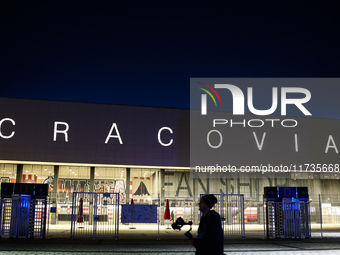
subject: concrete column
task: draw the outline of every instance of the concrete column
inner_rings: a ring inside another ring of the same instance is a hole
[[[257,224],[264,224],[263,202],[263,194],[260,190],[259,184],[260,180],[261,179],[257,178],[255,180],[256,193],[255,191],[256,196],[257,208],[257,213],[258,217],[257,218]]]
[[[194,203],[198,203],[197,200],[198,202],[197,198],[198,200],[197,187],[197,179],[195,178],[193,178],[193,199]]]
[[[23,165],[21,164],[17,164],[17,172],[16,179],[16,183],[22,183],[23,169]]]
[[[126,168],[126,187],[125,191],[126,197],[126,204],[129,204],[130,202],[130,174],[131,170],[130,168]]]
[[[58,220],[57,208],[58,206],[58,188],[59,170],[59,166],[54,166],[53,186],[52,201],[52,207],[55,207],[56,211],[55,213],[52,213],[51,220],[51,224],[57,224]]]
[[[233,221],[233,211],[229,200],[227,199],[226,198],[225,205],[225,212],[226,224],[231,225]],[[231,185],[231,180],[232,179],[228,178],[226,180],[226,187],[227,185],[226,192],[228,194],[235,194],[235,190],[232,190]]]
[[[162,169],[160,171],[160,176],[161,192],[161,196],[162,200],[161,203],[164,207],[165,191],[165,171],[166,170]]]
[[[94,195],[92,194],[90,195],[89,196],[89,224],[92,225],[93,223],[93,217],[94,204],[93,206],[94,199]],[[95,167],[90,167],[90,192],[94,192],[94,187],[95,171]]]
[[[158,176],[159,172],[157,171],[155,171],[155,189],[154,191],[155,195],[155,199],[158,199],[159,187],[159,174]]]
[[[162,216],[163,216],[164,212],[164,207],[165,191],[165,184],[164,186],[165,180],[165,171],[166,170],[162,169],[160,171],[160,216],[160,221],[162,226],[164,224],[164,220]]]
[[[193,222],[194,224],[198,224],[199,222],[199,207],[198,209],[199,196],[197,184],[198,183],[197,178],[193,178]]]
[[[91,167],[90,170],[90,192],[94,192],[94,187],[95,171],[95,167]]]
[[[231,183],[229,182],[231,182],[230,179],[231,178],[226,178],[226,194],[232,194],[231,189]]]

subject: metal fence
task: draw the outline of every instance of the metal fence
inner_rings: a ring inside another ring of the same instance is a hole
[[[311,237],[310,212],[309,206],[309,202],[280,202],[266,201],[266,220],[267,218],[266,227],[267,238],[307,238]]]
[[[214,194],[219,202],[212,208],[220,214],[222,221],[222,226],[224,233],[224,238],[245,238],[245,232],[244,209],[244,196],[241,194]],[[201,197],[205,194],[201,194],[200,198]]]
[[[118,238],[119,230],[120,209],[119,206],[119,193],[107,193],[85,192],[73,192],[71,222],[71,238]]]
[[[167,198],[169,201],[169,208],[171,216],[171,222],[174,222],[178,217],[182,217],[186,222],[189,221],[194,221],[194,216],[198,216],[198,211],[196,207],[197,205],[197,201],[192,198],[180,198],[172,196],[166,196],[163,201],[164,205],[165,205]],[[153,200],[151,204],[155,204],[160,205],[159,201],[158,203],[159,198],[156,197],[158,196],[153,196],[157,198]],[[163,221],[163,215],[161,215],[160,220]],[[161,212],[164,213],[164,211]]]
[[[31,238],[35,237],[40,238],[45,238],[48,224],[47,223],[47,199],[24,199],[20,198],[16,199],[8,198],[3,198],[0,202],[1,211],[0,214],[0,237],[20,237]]]

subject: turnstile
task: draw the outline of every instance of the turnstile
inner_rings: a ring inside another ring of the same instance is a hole
[[[308,194],[308,190],[304,187],[302,188],[304,192],[296,192],[300,188],[292,187],[266,187],[265,191],[266,223],[266,230],[267,238],[308,238],[311,236],[310,215]]]

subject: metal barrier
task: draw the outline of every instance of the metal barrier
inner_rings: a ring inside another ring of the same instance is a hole
[[[120,207],[119,202],[119,193],[107,193],[85,192],[74,192],[73,195],[71,222],[71,238],[118,238],[119,228]]]
[[[35,237],[40,238],[46,238],[47,204],[47,199],[36,199],[24,198],[19,196],[15,199],[11,198],[5,198],[1,199],[0,204],[1,211],[0,214],[0,237],[20,237],[31,238]]]
[[[225,217],[224,226],[224,232],[225,238],[245,238],[245,230],[244,209],[245,211],[244,202],[244,196],[241,194],[225,194],[224,196],[223,194],[224,200],[225,210],[224,219]]]
[[[241,194],[214,194],[219,202],[214,206],[214,210],[220,214],[222,221],[222,227],[224,234],[224,238],[245,238],[245,231],[244,208],[244,196]],[[205,194],[201,194],[200,197],[201,197]]]
[[[266,215],[267,223],[266,221],[267,231],[267,238],[307,238],[311,237],[311,231],[309,207],[310,203],[306,201],[294,202],[280,202],[266,201]]]

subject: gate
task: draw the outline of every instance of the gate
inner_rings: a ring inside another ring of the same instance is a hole
[[[120,215],[119,204],[119,193],[107,193],[85,192],[73,192],[71,223],[71,238],[118,238],[119,228],[119,219]]]
[[[214,208],[220,215],[222,220],[222,227],[224,234],[224,238],[245,238],[245,232],[244,209],[244,196],[241,194],[214,194],[218,201]],[[200,198],[201,197],[205,194],[201,194]]]
[[[46,238],[47,199],[30,199],[31,196],[13,195],[12,198],[5,198],[1,199],[0,206],[0,237],[17,237],[34,238],[34,237],[41,238]]]
[[[266,214],[267,238],[307,238],[311,237],[311,231],[309,207],[309,201],[287,202],[282,202],[266,201]]]

